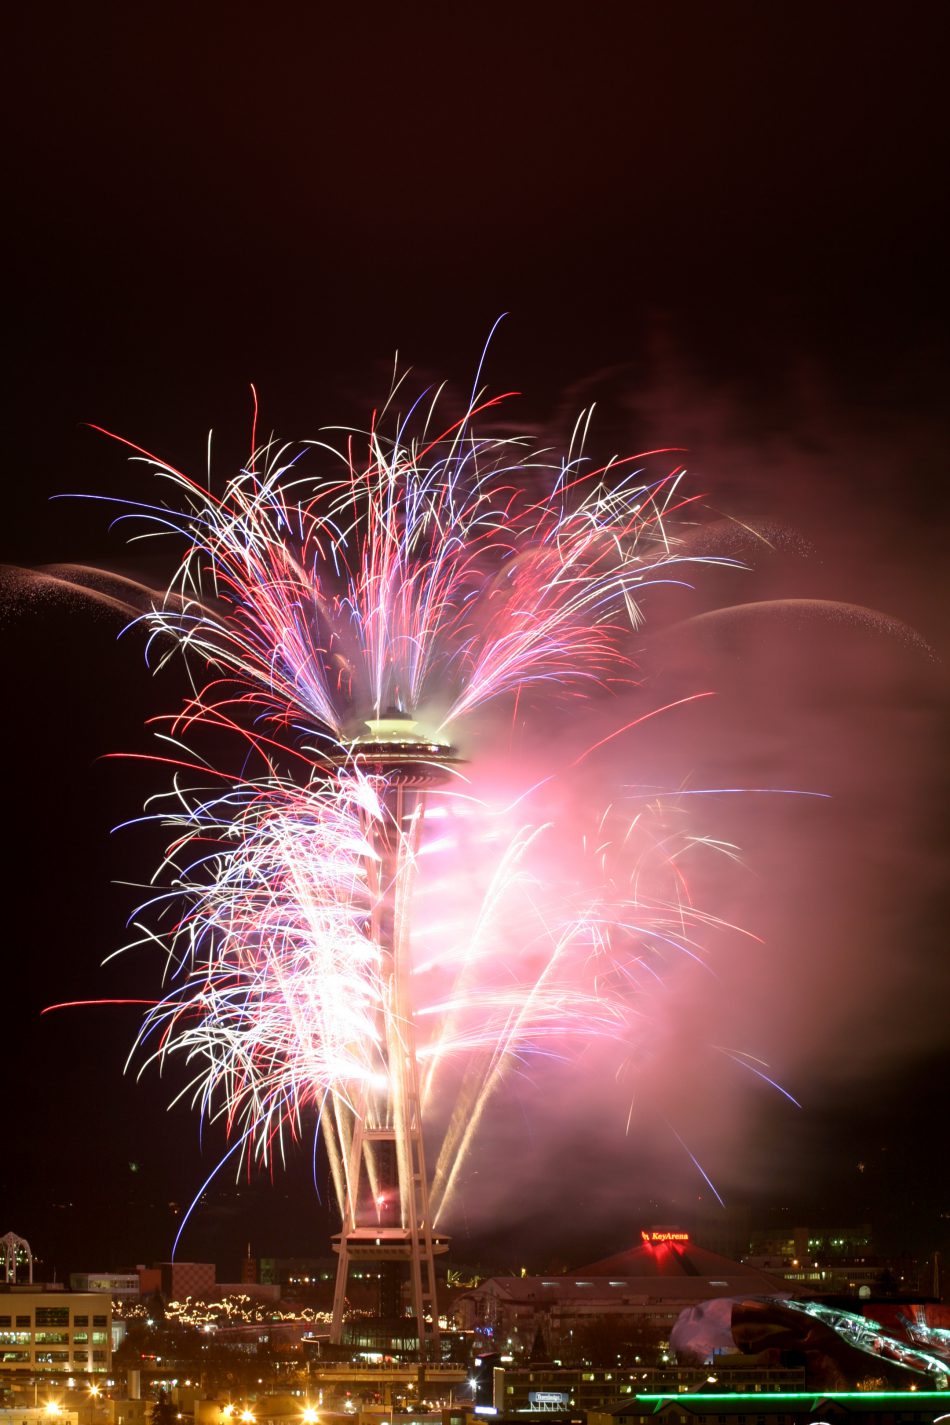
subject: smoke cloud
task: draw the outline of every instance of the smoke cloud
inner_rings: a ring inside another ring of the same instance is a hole
[[[687,547],[739,560],[741,569],[699,571],[693,589],[650,590],[633,640],[642,679],[637,688],[588,703],[525,698],[515,733],[484,718],[472,737],[471,760],[524,787],[550,777],[535,800],[554,826],[542,848],[563,885],[579,826],[612,803],[625,816],[659,793],[692,835],[718,844],[690,861],[690,892],[697,908],[720,922],[704,935],[704,964],[683,956],[663,967],[663,985],[630,989],[637,1010],[627,1044],[605,1039],[563,1046],[564,1058],[530,1054],[505,1066],[444,1214],[448,1226],[476,1233],[506,1223],[551,1245],[564,1239],[560,1223],[581,1218],[590,1237],[633,1238],[646,1216],[687,1216],[699,1203],[802,1200],[836,1175],[865,1186],[850,1140],[817,1141],[830,1104],[866,1115],[877,1094],[944,1044],[948,973],[943,948],[945,621],[939,594],[939,549],[929,510],[914,506],[914,471],[941,448],[941,432],[914,424],[906,410],[883,411],[828,397],[829,384],[805,373],[772,399],[720,385],[681,366],[661,344],[650,381],[625,368],[598,373],[566,393],[560,410],[537,434],[562,448],[580,407],[597,401],[589,441],[597,457],[672,444],[688,447],[691,489],[708,491],[696,530],[680,530]],[[648,711],[699,692],[712,694],[614,736],[613,731]],[[838,1212],[868,1212],[857,1188]],[[572,770],[570,763],[601,738],[609,740]]]

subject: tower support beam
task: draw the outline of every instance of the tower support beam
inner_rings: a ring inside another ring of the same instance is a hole
[[[413,721],[395,711],[368,724],[369,732],[349,745],[345,761],[375,782],[382,817],[365,816],[363,830],[373,854],[366,856],[366,876],[372,904],[368,933],[379,950],[383,997],[379,1027],[381,1044],[385,1046],[384,1085],[365,1088],[354,1110],[337,1099],[334,1106],[337,1137],[335,1160],[343,1188],[341,1232],[332,1239],[338,1258],[330,1342],[341,1343],[350,1270],[354,1261],[407,1263],[410,1299],[421,1359],[440,1353],[435,1256],[448,1250],[448,1239],[434,1231],[430,1211],[409,963],[411,893],[428,788],[443,781],[455,757],[452,748],[416,731]],[[392,1217],[398,1203],[398,1224]]]

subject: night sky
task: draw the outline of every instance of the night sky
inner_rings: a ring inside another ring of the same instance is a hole
[[[660,444],[685,446],[714,507],[795,530],[803,555],[756,574],[743,598],[830,597],[876,608],[916,630],[933,657],[888,633],[792,630],[781,668],[768,624],[730,644],[718,661],[724,714],[686,761],[725,766],[771,727],[773,764],[834,792],[832,820],[796,824],[790,865],[765,827],[757,886],[781,971],[750,992],[765,1049],[806,1105],[796,1117],[768,1100],[727,1109],[729,1150],[711,1163],[729,1201],[807,1221],[876,1221],[888,1249],[950,1247],[947,1171],[946,716],[948,471],[947,128],[941,6],[722,4],[551,6],[21,6],[5,72],[7,418],[2,559],[9,564],[105,563],[161,578],[162,566],[129,553],[100,504],[49,499],[61,493],[150,495],[144,475],[86,421],[117,431],[187,469],[201,468],[212,427],[217,470],[228,473],[248,448],[251,380],[260,392],[263,427],[295,440],[333,422],[361,423],[386,392],[393,358],[466,392],[493,321],[507,312],[485,365],[490,389],[519,391],[504,420],[560,444],[582,405],[599,402],[591,439],[603,455]],[[110,834],[156,787],[149,768],[103,756],[148,748],[145,719],[176,704],[175,677],[156,683],[144,669],[142,642],[78,600],[38,600],[8,575],[2,612],[7,803],[3,1158],[0,1168],[0,1229],[23,1233],[50,1270],[120,1266],[167,1256],[178,1217],[218,1158],[218,1139],[200,1149],[196,1119],[164,1107],[176,1084],[122,1077],[137,1018],[130,1008],[40,1012],[52,1001],[153,993],[152,965],[99,963],[124,940],[124,916],[160,845],[150,831]],[[574,1260],[627,1245],[650,1210],[671,1217],[697,1183],[668,1153],[642,1173],[628,1145],[595,1158],[615,1188],[600,1194],[550,1170],[550,1135],[537,1173],[514,1182],[496,1234],[474,1213],[471,1253],[521,1247]],[[329,1214],[313,1195],[307,1147],[274,1182],[223,1179],[182,1243],[182,1254],[234,1267],[248,1240],[255,1254],[326,1251]],[[836,979],[821,947],[847,940]],[[589,1228],[565,1234],[583,1204]]]

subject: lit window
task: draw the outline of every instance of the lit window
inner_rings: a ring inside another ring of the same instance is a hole
[[[35,1323],[37,1327],[69,1327],[69,1307],[37,1307],[35,1313]]]

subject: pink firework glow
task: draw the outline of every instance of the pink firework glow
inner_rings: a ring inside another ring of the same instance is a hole
[[[140,943],[160,945],[166,958],[166,993],[146,1011],[138,1042],[139,1062],[184,1066],[183,1096],[226,1128],[238,1157],[270,1164],[317,1119],[342,1205],[355,1193],[348,1156],[355,1120],[381,1119],[408,1096],[417,1095],[437,1151],[430,1193],[433,1216],[451,1217],[460,1171],[502,1081],[574,1059],[632,1084],[649,1055],[670,986],[683,976],[710,975],[717,945],[749,933],[704,909],[692,889],[737,848],[693,825],[694,787],[664,791],[630,782],[616,749],[656,716],[685,717],[709,687],[652,702],[634,641],[663,585],[689,589],[708,567],[739,568],[668,450],[595,464],[584,454],[585,418],[562,461],[520,439],[479,433],[499,402],[484,400],[443,428],[431,392],[397,416],[394,395],[362,436],[257,448],[220,494],[134,446],[169,496],[159,504],[126,504],[118,518],[178,544],[178,565],[166,592],[139,615],[155,665],[183,656],[193,691],[160,734],[175,783],[147,811],[174,835],[136,922]],[[361,753],[368,726],[374,738],[410,737],[416,763],[440,770],[429,791],[396,804],[399,778]],[[765,1064],[737,1048],[713,1047],[780,1093]],[[68,570],[47,575],[95,585],[95,576]]]

